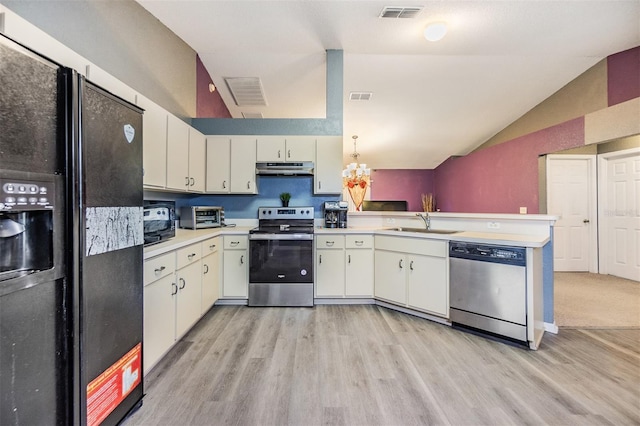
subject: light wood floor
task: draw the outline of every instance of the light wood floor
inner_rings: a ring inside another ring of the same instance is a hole
[[[376,306],[323,305],[312,308],[255,308],[231,306],[214,307],[145,379],[144,405],[125,422],[125,426],[144,425],[407,425],[440,424],[463,425],[547,424],[564,425],[640,425],[640,329],[606,330],[565,329],[557,335],[546,334],[540,350],[532,351],[496,342],[429,321]]]

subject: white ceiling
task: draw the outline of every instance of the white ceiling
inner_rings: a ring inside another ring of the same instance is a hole
[[[461,1],[449,0],[426,1],[310,0],[282,1],[206,0],[136,0],[180,37],[199,54],[233,117],[242,118],[242,112],[261,112],[265,118],[325,118],[325,49],[344,50],[344,141],[345,163],[353,149],[351,135],[357,134],[360,160],[373,168],[434,168],[450,156],[467,154],[593,65],[609,55],[640,45],[640,1],[604,0]],[[224,83],[224,77],[260,77],[268,104],[264,107],[240,108],[236,106]],[[414,19],[378,19],[384,6],[424,6],[424,10]],[[447,21],[450,30],[440,42],[427,42],[422,35],[425,25],[435,21]],[[348,101],[350,91],[372,91],[374,96],[367,102]]]

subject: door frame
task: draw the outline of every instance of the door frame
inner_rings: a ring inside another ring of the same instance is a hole
[[[598,163],[598,216],[602,218],[601,222],[603,226],[598,226],[598,233],[599,241],[603,243],[599,247],[599,255],[602,260],[599,265],[599,273],[604,274],[608,274],[608,266],[606,260],[606,254],[605,252],[609,235],[607,233],[605,209],[606,209],[606,201],[608,198],[608,187],[607,183],[608,173],[608,161],[611,160],[629,156],[636,154],[640,154],[640,148],[632,148],[623,150],[600,154],[597,155]]]
[[[598,216],[599,212],[598,207],[599,198],[597,190],[599,183],[597,168],[596,154],[586,154],[582,155],[576,154],[567,155],[557,154],[548,154],[546,157],[546,189],[547,205],[550,198],[550,180],[549,176],[550,166],[550,162],[554,160],[588,160],[588,213],[591,226],[588,238],[589,246],[589,252],[588,271],[594,273],[598,273],[599,267],[599,258],[600,250],[598,241],[599,229],[599,225]]]

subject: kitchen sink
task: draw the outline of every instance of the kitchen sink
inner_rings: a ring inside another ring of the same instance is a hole
[[[413,232],[431,234],[451,234],[459,232],[460,231],[450,230],[439,230],[420,228],[398,227],[397,228],[393,228],[392,230],[405,232]]]

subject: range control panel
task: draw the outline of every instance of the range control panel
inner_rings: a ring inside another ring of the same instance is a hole
[[[40,210],[49,210],[54,208],[54,200],[55,198],[53,182],[29,180],[21,180],[7,179],[0,178],[0,211],[17,211]]]

